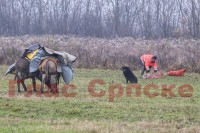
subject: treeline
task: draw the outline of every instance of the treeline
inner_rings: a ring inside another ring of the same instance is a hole
[[[147,39],[170,38],[185,37],[200,38],[200,0],[0,0],[0,35],[6,36],[25,35],[57,34],[68,35],[72,34],[82,36],[88,36],[104,38],[123,37],[143,38]]]

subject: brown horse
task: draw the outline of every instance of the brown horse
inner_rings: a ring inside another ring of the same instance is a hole
[[[15,76],[15,80],[17,80],[18,92],[18,93],[22,92],[20,90],[20,83],[21,83],[24,89],[24,91],[28,91],[27,90],[25,83],[24,84],[25,79],[32,78],[33,90],[36,91],[36,84],[35,77],[37,77],[40,81],[41,79],[40,75],[39,77],[40,74],[38,72],[34,74],[30,74],[29,72],[29,68],[30,62],[28,59],[24,58],[20,58],[15,64],[15,68],[16,72]]]
[[[41,63],[39,69],[42,74],[42,78],[41,91],[43,94],[44,90],[44,84],[46,83],[50,83],[46,86],[48,86],[50,90],[54,93],[58,93],[57,86],[59,83],[60,74],[57,70],[58,65],[58,61],[52,57],[51,57],[44,59]]]

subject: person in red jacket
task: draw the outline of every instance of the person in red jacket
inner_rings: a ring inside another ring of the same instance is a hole
[[[145,54],[147,55],[142,55],[140,58],[140,62],[143,68],[142,69],[141,75],[143,75],[146,70],[147,75],[150,71],[150,67],[151,69],[153,67],[155,74],[157,71],[157,62],[156,64],[157,57],[153,55],[149,54]]]

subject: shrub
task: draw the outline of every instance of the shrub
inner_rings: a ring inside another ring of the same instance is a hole
[[[0,37],[1,46],[0,59],[1,59],[0,63],[11,64],[18,59],[25,48],[34,43],[39,43],[43,46],[56,50],[65,51],[76,56],[77,60],[74,67],[85,68],[94,68],[113,69],[117,69],[124,65],[128,65],[130,67],[134,70],[139,70],[139,59],[141,55],[146,53],[153,54],[158,56],[158,61],[159,69],[166,70],[173,70],[181,68],[186,68],[188,71],[200,73],[200,54],[198,54],[200,50],[200,41],[198,40],[182,38],[176,39],[147,40],[140,39],[126,38],[105,39],[93,38],[88,37],[86,38],[71,36],[47,35],[41,36],[31,36],[9,37]]]

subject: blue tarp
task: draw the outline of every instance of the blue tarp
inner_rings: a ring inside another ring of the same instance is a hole
[[[39,49],[38,50],[35,56],[31,59],[29,68],[29,72],[32,73],[36,72],[39,68],[39,66],[42,61],[43,60],[50,57],[57,58],[60,64],[62,72],[61,73],[62,76],[65,83],[68,84],[73,78],[74,72],[70,64],[74,61],[76,60],[76,57],[65,52],[59,51],[54,51],[50,49],[45,50],[45,48],[40,46],[39,44],[35,44],[26,49],[25,50],[22,56],[22,58],[26,56],[27,53],[30,53],[37,49]],[[15,64],[14,64],[10,66],[8,70],[7,70],[5,75],[12,72]],[[69,62],[65,62],[65,60],[69,61]],[[70,62],[71,60],[72,62]]]

